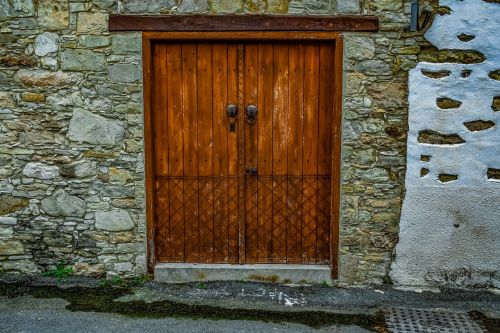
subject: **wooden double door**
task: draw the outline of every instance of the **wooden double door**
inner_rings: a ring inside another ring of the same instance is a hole
[[[177,263],[266,263],[329,264],[332,260],[332,246],[338,246],[333,230],[339,223],[332,207],[335,196],[335,170],[337,126],[334,126],[337,113],[334,92],[339,82],[335,82],[335,44],[330,41],[264,41],[260,42],[192,41],[157,41],[151,45],[151,111],[154,181],[155,261]]]

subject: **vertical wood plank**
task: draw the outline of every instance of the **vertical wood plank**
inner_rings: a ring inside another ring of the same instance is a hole
[[[290,92],[289,97],[289,109],[288,113],[289,125],[289,129],[288,136],[289,140],[288,159],[288,205],[287,252],[287,263],[302,263],[302,202],[303,148],[304,93],[304,48],[303,44],[290,44],[289,55],[289,88]]]
[[[236,105],[240,108],[235,125],[235,132],[228,132],[228,173],[229,177],[228,202],[229,219],[228,234],[228,263],[237,263],[239,259],[239,222],[238,213],[239,205],[238,152],[238,136],[242,135],[240,130],[244,127],[241,124],[244,120],[243,112],[239,104],[238,87],[238,46],[235,44],[228,44],[227,49],[227,104],[232,104]]]
[[[318,142],[320,143],[318,147],[318,172],[319,176],[318,183],[317,233],[316,231],[317,243],[317,263],[328,263],[330,260],[330,225],[332,192],[331,189],[331,178],[332,134],[332,123],[334,107],[333,98],[334,77],[333,68],[334,57],[333,56],[333,47],[331,43],[321,43],[319,53],[320,70],[319,79],[319,119]]]
[[[168,176],[177,178],[171,180],[169,185],[170,207],[170,232],[169,243],[171,246],[171,261],[176,262],[180,262],[184,261],[184,215],[180,214],[183,210],[183,186],[182,181],[179,177],[183,177],[183,126],[182,91],[179,87],[179,83],[182,82],[182,65],[181,44],[175,44],[171,43],[167,45],[167,55],[166,59],[167,67],[166,80],[167,78],[167,89],[168,139]]]
[[[228,139],[229,133],[228,129],[229,123],[226,113],[227,99],[227,87],[228,83],[227,78],[228,71],[227,60],[227,48],[226,44],[213,44],[213,56],[212,60],[213,82],[213,138],[214,188],[214,227],[213,231],[214,235],[214,262],[222,263],[227,262],[228,256],[228,221],[229,217],[228,206],[228,189],[229,184],[228,173],[229,169],[228,152]]]
[[[259,154],[258,167],[260,177],[258,183],[258,263],[269,263],[272,256],[272,235],[273,203],[272,196],[273,182],[272,178],[273,170],[273,109],[274,61],[273,47],[272,43],[259,44],[258,57],[259,70],[258,93],[259,119],[258,136],[258,150]]]
[[[247,263],[255,263],[257,260],[258,228],[257,219],[257,185],[258,177],[254,175],[246,175],[245,178],[245,242],[245,254]],[[244,82],[245,107],[249,105],[257,105],[258,99],[258,81],[257,72],[258,60],[257,56],[258,52],[258,44],[249,44],[245,45],[244,64],[245,75]],[[245,116],[245,137],[244,152],[245,168],[253,168],[257,167],[258,158],[257,153],[257,137],[259,122],[260,124],[259,116],[257,116],[257,121],[253,124],[249,124]]]
[[[213,108],[212,99],[213,95],[212,72],[212,45],[208,43],[199,43],[197,47],[198,85],[198,154],[199,162],[198,167],[200,179],[198,198],[199,206],[199,235],[200,257],[200,262],[213,262],[213,198],[213,174],[214,170],[213,166]]]
[[[317,209],[317,193],[318,183],[317,179],[318,167],[318,128],[319,124],[318,109],[319,69],[319,46],[315,43],[307,44],[304,46],[305,58],[304,85],[304,139],[303,170],[304,174],[303,187],[303,223],[302,246],[302,257],[304,263],[316,261],[316,231]]]
[[[185,230],[185,249],[187,262],[199,262],[198,216],[199,214],[198,199],[198,106],[197,93],[198,89],[197,76],[197,48],[196,44],[182,44],[182,74],[183,108],[184,120],[183,124],[184,160],[183,201]]]
[[[288,44],[280,43],[274,43],[274,83],[273,92],[274,96],[273,101],[273,200],[273,227],[272,231],[273,243],[272,262],[286,262],[287,218],[287,162],[288,140],[289,74],[289,55]]]
[[[166,45],[160,44],[153,47],[153,116],[154,122],[155,172],[155,176],[168,176],[168,132],[167,91],[167,80]],[[170,260],[171,252],[170,230],[169,205],[169,198],[168,183],[163,183],[155,182],[155,186],[157,191],[157,201],[155,209],[156,219],[156,246],[158,258]],[[161,191],[158,190],[163,187]]]

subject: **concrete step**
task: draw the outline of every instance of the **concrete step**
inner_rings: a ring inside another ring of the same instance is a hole
[[[203,281],[229,281],[233,280],[240,281],[272,282],[281,283],[320,283],[331,280],[331,268],[327,265],[308,265],[286,264],[257,264],[253,265],[249,264],[240,265],[234,264],[202,264],[180,263],[160,263],[155,266],[154,274],[156,282],[175,283],[181,283]]]

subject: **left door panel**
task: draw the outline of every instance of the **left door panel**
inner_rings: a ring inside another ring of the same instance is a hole
[[[239,193],[237,144],[239,129],[238,122],[234,119],[234,128],[230,128],[231,119],[227,114],[227,106],[231,104],[238,105],[238,48],[237,44],[197,43],[155,43],[152,50],[153,60],[153,99],[152,104],[154,144],[156,238],[156,255],[159,262],[224,263],[238,263],[239,231],[238,220]]]

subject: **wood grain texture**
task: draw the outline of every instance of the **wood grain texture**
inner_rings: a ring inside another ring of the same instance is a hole
[[[146,191],[148,212],[148,269],[152,268],[155,262],[256,263],[331,263],[333,276],[337,276],[338,246],[338,218],[340,202],[340,151],[342,40],[331,36],[329,40],[262,41],[237,44],[229,42],[180,40],[160,42],[144,37],[145,71],[145,106]],[[225,108],[229,104],[238,104],[239,111],[234,132],[230,132]],[[249,124],[245,116],[245,106],[256,104],[259,110],[256,124]],[[244,175],[245,167],[257,167],[259,175]]]
[[[355,31],[374,32],[379,30],[379,20],[377,16],[359,15],[311,16],[261,15],[157,15],[153,16],[137,15],[110,15],[109,20],[109,31],[231,31]]]

